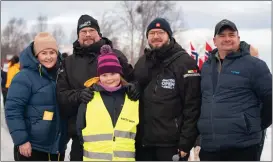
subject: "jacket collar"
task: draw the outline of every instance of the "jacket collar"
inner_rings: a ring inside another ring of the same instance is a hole
[[[241,40],[239,49],[238,51],[229,53],[225,58],[228,59],[233,60],[231,59],[235,59],[248,55],[250,55],[249,47],[251,46],[244,41],[242,41]],[[217,59],[216,54],[218,53],[218,49],[216,47],[215,49],[211,51],[210,56],[208,59],[209,63],[211,60],[212,59]]]
[[[73,53],[77,55],[91,55],[95,56],[100,54],[100,49],[103,45],[107,44],[111,46],[112,48],[112,43],[108,38],[102,37],[102,39],[97,42],[94,43],[87,47],[81,47],[81,46],[77,39],[73,44]]]

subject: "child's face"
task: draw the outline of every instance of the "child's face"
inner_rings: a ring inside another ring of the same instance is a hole
[[[121,81],[121,77],[119,73],[103,73],[105,74],[100,75],[100,82],[104,85],[108,87],[115,87],[119,86],[119,85]]]

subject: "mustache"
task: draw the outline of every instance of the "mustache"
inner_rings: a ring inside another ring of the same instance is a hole
[[[83,40],[85,41],[90,40],[95,41],[95,39],[90,37],[88,37]]]
[[[162,42],[162,39],[158,38],[154,38],[156,39],[152,39],[152,43],[155,42]]]

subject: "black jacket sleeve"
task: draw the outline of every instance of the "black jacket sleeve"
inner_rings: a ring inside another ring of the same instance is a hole
[[[57,98],[60,110],[60,115],[65,118],[67,118],[71,116],[74,116],[77,112],[78,110],[74,108],[79,106],[77,105],[80,105],[79,97],[81,89],[74,89],[70,86],[69,81],[67,75],[65,63],[65,62],[67,59],[62,62],[62,66],[59,71],[58,75],[56,88],[57,94]]]
[[[133,69],[132,65],[128,63],[128,59],[126,57],[122,52],[116,49],[112,50],[117,54],[119,60],[122,67],[122,68],[124,75],[125,80],[129,82],[132,81],[133,81]]]
[[[259,59],[255,65],[256,65],[253,70],[252,72],[253,72],[252,82],[253,88],[255,92],[261,101],[262,102],[261,117],[261,127],[263,130],[269,127],[272,123],[272,75],[270,72],[270,71],[265,62]]]
[[[86,113],[87,105],[85,104],[81,104],[78,109],[77,117],[76,122],[77,134],[79,138],[81,146],[82,145],[83,145],[84,140],[83,142],[82,130],[86,127]]]
[[[189,153],[191,149],[194,145],[198,136],[197,122],[200,116],[201,108],[201,83],[200,72],[198,67],[193,59],[188,56],[183,58],[184,66],[181,67],[182,73],[180,73],[178,83],[179,81],[179,86],[181,99],[183,103],[182,105],[184,105],[182,111],[183,120],[180,134],[179,149],[184,152]]]

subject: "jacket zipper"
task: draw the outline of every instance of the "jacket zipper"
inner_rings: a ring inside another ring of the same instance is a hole
[[[116,142],[115,133],[115,127],[117,122],[116,119],[116,109],[114,105],[113,119],[114,117],[113,122],[114,122],[113,125],[113,131],[114,129],[113,135],[112,150],[116,149],[115,148],[115,140]],[[112,161],[114,157],[114,152],[112,155]],[[113,99],[116,100],[116,99],[113,95],[113,94],[110,95],[115,98]],[[115,101],[114,102],[115,104]]]
[[[213,95],[212,101],[213,107],[211,107],[215,109],[215,94],[217,91],[217,89],[219,86],[220,77],[223,67],[225,61],[223,59],[223,63],[222,64],[219,58],[218,60],[220,64],[220,68],[219,73],[217,79],[217,84],[215,88],[215,92],[214,90]],[[212,128],[213,136],[213,140],[215,140],[214,123],[213,125],[214,121],[213,123],[213,116],[212,118],[213,114],[213,109],[211,109],[211,113],[210,111],[211,117]],[[218,73],[218,70],[217,71]]]
[[[158,83],[159,73],[156,77],[156,81],[155,86],[153,92],[154,96],[155,95],[158,87]]]
[[[174,119],[176,128],[178,128],[178,125],[177,118]]]

